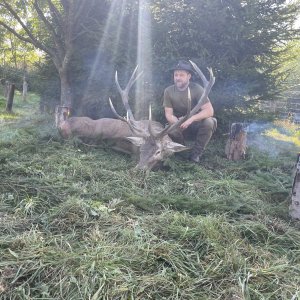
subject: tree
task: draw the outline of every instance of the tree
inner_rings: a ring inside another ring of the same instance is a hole
[[[1,12],[1,16],[0,25],[24,42],[31,44],[45,53],[50,57],[57,70],[60,80],[60,100],[62,105],[72,106],[72,92],[69,80],[69,68],[74,49],[73,45],[76,38],[86,32],[85,24],[84,20],[87,19],[93,5],[94,0],[89,1],[90,5],[86,5],[86,1],[76,0],[45,0],[41,1],[35,0],[12,1],[2,0],[0,4]]]
[[[299,87],[300,85],[300,59],[299,61],[300,53],[300,40],[296,40],[289,43],[288,44],[288,51],[282,54],[281,59],[284,63],[282,64],[280,69],[280,73],[285,75],[285,77],[284,77],[287,87],[287,89],[292,89],[295,87]]]
[[[284,62],[281,67],[278,71],[279,74],[281,74],[282,80],[284,83],[284,91],[278,95],[277,99],[286,101],[287,99],[287,104],[285,108],[287,109],[291,108],[288,102],[295,103],[299,102],[300,96],[300,63],[299,59],[300,55],[300,40],[289,42],[288,47],[288,51],[282,54],[281,59]]]

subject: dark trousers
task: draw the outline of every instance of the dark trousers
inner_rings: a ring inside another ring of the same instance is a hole
[[[217,120],[212,117],[196,122],[193,122],[188,128],[183,131],[179,129],[169,134],[173,141],[181,144],[185,144],[185,141],[188,140],[195,141],[192,150],[192,155],[201,155],[212,136],[217,127]]]

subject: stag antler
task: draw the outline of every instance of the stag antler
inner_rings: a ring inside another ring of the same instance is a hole
[[[136,75],[137,69],[138,69],[138,65],[137,65],[132,74],[130,79],[125,88],[126,89],[122,89],[119,83],[117,71],[116,70],[115,77],[115,82],[117,86],[117,88],[121,96],[122,101],[124,106],[126,110],[126,118],[123,117],[118,114],[115,109],[110,98],[109,99],[109,103],[113,113],[117,116],[116,117],[123,121],[127,123],[132,131],[135,135],[143,137],[147,135],[144,129],[140,127],[135,119],[129,104],[128,99],[129,92],[131,88],[135,82],[142,74],[142,72]]]
[[[189,60],[195,70],[200,77],[203,83],[204,90],[202,95],[195,107],[194,107],[190,113],[190,117],[191,116],[197,113],[203,104],[204,100],[207,98],[209,93],[210,93],[211,89],[215,82],[215,78],[213,74],[213,72],[211,68],[208,68],[209,74],[210,74],[210,78],[208,82],[205,76],[200,69],[193,61]]]
[[[182,118],[181,118],[176,122],[167,126],[166,128],[162,130],[159,134],[154,137],[157,138],[161,138],[180,126],[182,124],[189,118],[197,113],[207,98],[210,91],[215,82],[215,78],[213,74],[212,68],[208,68],[208,69],[210,76],[209,82],[205,76],[196,64],[190,60],[189,61],[195,70],[200,77],[203,83],[203,89],[204,87],[203,93],[198,101],[198,102],[195,107],[191,110],[191,95],[189,87],[188,90],[188,106],[186,115]]]
[[[115,80],[118,90],[121,95],[122,101],[127,113],[128,113],[129,119],[134,120],[135,120],[132,112],[128,102],[128,95],[131,88],[136,80],[141,76],[143,72],[140,72],[140,73],[136,75],[136,73],[138,69],[138,65],[137,65],[132,74],[131,77],[124,90],[121,89],[118,79],[118,75],[116,70],[115,76]]]

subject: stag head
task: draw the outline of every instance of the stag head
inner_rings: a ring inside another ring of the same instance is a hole
[[[159,162],[164,160],[168,157],[172,155],[173,153],[183,151],[188,149],[187,147],[178,143],[173,142],[167,135],[161,139],[157,139],[151,136],[145,137],[128,137],[127,139],[140,148],[140,155],[139,162],[137,168],[144,170],[150,170]]]
[[[127,123],[133,133],[133,137],[127,137],[127,139],[136,146],[140,148],[140,156],[137,168],[144,170],[150,170],[158,163],[164,160],[175,152],[179,152],[189,149],[186,146],[172,141],[168,134],[174,130],[178,130],[181,124],[194,114],[198,112],[204,101],[207,97],[214,83],[215,79],[211,69],[209,69],[210,79],[208,82],[205,77],[197,65],[190,61],[196,71],[202,79],[204,86],[204,91],[196,106],[191,111],[191,94],[188,88],[188,106],[187,113],[184,117],[179,119],[176,123],[170,125],[165,128],[159,123],[152,121],[151,105],[149,108],[149,119],[147,122],[143,121],[136,121],[130,108],[128,101],[129,90],[142,73],[137,74],[138,65],[135,69],[125,89],[122,89],[119,84],[117,71],[115,75],[115,80],[117,87],[122,99],[123,104],[126,110],[126,118],[119,115],[116,111],[110,99],[109,102],[112,110],[119,119]]]

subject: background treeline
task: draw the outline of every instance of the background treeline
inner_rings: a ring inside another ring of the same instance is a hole
[[[53,107],[58,103],[66,104],[64,95],[71,94],[71,102],[74,114],[97,118],[108,115],[108,98],[116,99],[117,107],[119,102],[114,80],[114,72],[118,69],[121,84],[125,84],[137,62],[141,49],[151,45],[144,58],[151,64],[151,83],[144,77],[143,94],[131,96],[142,103],[153,102],[156,117],[161,118],[161,99],[164,88],[173,81],[169,68],[179,59],[193,59],[204,71],[207,66],[212,67],[217,78],[211,97],[216,110],[241,111],[255,105],[257,99],[276,97],[283,87],[290,68],[282,68],[286,60],[291,61],[290,41],[299,38],[299,30],[295,29],[294,23],[299,13],[299,1],[269,0],[226,0],[160,0],[138,1],[134,0],[112,1],[93,0],[89,1],[70,0],[60,1],[15,1],[0,3],[0,13],[2,29],[1,39],[6,40],[9,33],[26,45],[32,44],[46,53],[44,57],[34,61],[31,68],[27,68],[30,89],[41,95],[42,102]],[[6,77],[8,73],[6,65],[0,69],[2,77]],[[24,65],[13,63],[14,68],[24,70]],[[24,20],[24,27],[18,25],[18,16]],[[15,77],[22,78],[22,72],[13,73]],[[148,35],[152,39],[149,44]],[[61,93],[65,89],[68,93]]]

